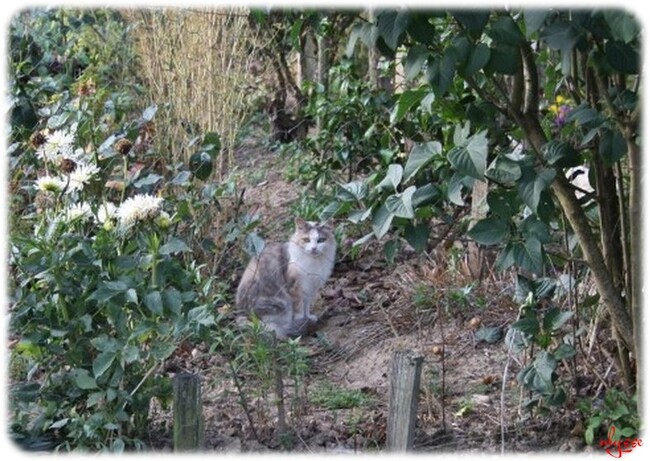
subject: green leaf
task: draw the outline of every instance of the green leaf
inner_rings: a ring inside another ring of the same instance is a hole
[[[579,153],[568,143],[556,140],[552,140],[542,147],[542,152],[546,161],[551,165],[562,168],[569,168],[580,165],[584,162],[583,161]]]
[[[487,24],[490,14],[489,12],[469,11],[452,11],[453,18],[464,26],[472,35],[476,36],[480,35]]]
[[[428,141],[430,142],[416,144],[411,151],[408,159],[404,168],[404,182],[408,182],[422,167],[434,159],[438,155],[442,154],[442,145],[436,141]]]
[[[349,183],[340,185],[339,186],[336,194],[336,198],[345,201],[361,201],[367,196],[368,192],[368,185],[363,181],[354,181]]]
[[[466,146],[457,146],[451,149],[448,155],[449,160],[459,173],[465,176],[469,176],[476,179],[483,179],[487,162],[488,142],[486,134],[486,129],[472,136]]]
[[[427,80],[436,96],[441,97],[445,94],[451,85],[456,72],[456,58],[454,47],[448,47],[442,57],[430,56],[427,63]]]
[[[524,15],[524,20],[526,28],[526,36],[529,37],[535,32],[541,28],[545,21],[548,15],[549,11],[548,9],[526,9],[525,7],[523,11]]]
[[[557,363],[555,359],[551,354],[546,351],[539,351],[534,362],[534,366],[537,372],[542,379],[551,385],[553,382],[553,374],[557,366]]]
[[[511,328],[522,332],[526,334],[534,337],[539,333],[540,329],[539,323],[536,318],[532,317],[525,317],[512,324]]]
[[[387,208],[386,204],[382,204],[377,210],[373,216],[372,223],[373,227],[373,231],[377,239],[379,239],[384,236],[390,227],[390,225],[394,216]]]
[[[404,237],[411,247],[418,253],[423,251],[426,249],[429,235],[429,226],[426,222],[415,225],[408,223],[405,229],[404,233]]]
[[[522,176],[518,182],[518,189],[519,195],[524,203],[534,212],[537,213],[537,209],[540,202],[541,193],[548,188],[555,178],[555,170],[546,168],[540,170],[538,174],[533,167],[524,167],[522,170]]]
[[[399,240],[388,240],[384,245],[384,254],[387,264],[393,264],[394,262],[395,256],[399,247]]]
[[[377,17],[377,27],[380,35],[391,49],[394,50],[401,44],[405,37],[405,33],[409,23],[411,14],[409,10],[392,11],[382,11]]]
[[[176,237],[171,237],[167,243],[160,247],[159,254],[163,255],[167,255],[177,253],[181,253],[191,251],[187,244],[182,240]]]
[[[209,178],[212,172],[213,168],[213,164],[212,157],[206,151],[201,151],[194,154],[190,157],[189,164],[189,168],[196,178],[204,181]]]
[[[63,418],[51,424],[48,429],[59,429],[65,426],[69,422],[69,418]]]
[[[505,45],[518,46],[525,41],[525,38],[518,26],[514,21],[510,15],[501,15],[492,23],[488,35],[495,41]]]
[[[611,41],[605,42],[605,56],[607,61],[615,70],[624,74],[639,74],[639,66],[640,56],[639,52],[634,49],[629,45],[621,42]]]
[[[400,95],[396,105],[391,114],[390,120],[391,124],[399,123],[404,117],[413,107],[421,102],[423,98],[429,94],[429,90],[406,90]]]
[[[623,136],[618,128],[605,130],[601,132],[598,152],[607,166],[612,166],[627,153],[627,145]]]
[[[501,185],[506,186],[514,184],[522,175],[520,164],[503,156],[497,156],[492,162],[485,172],[485,177],[494,181]]]
[[[513,46],[499,44],[490,48],[490,58],[485,68],[485,73],[496,73],[510,75],[516,74],[521,65],[521,56],[518,48]]]
[[[256,257],[260,255],[263,250],[265,246],[265,241],[257,234],[253,232],[248,234],[245,239],[244,247],[248,255],[252,257]]]
[[[387,173],[385,177],[376,187],[380,189],[389,189],[396,190],[401,181],[403,174],[403,169],[402,165],[398,164],[392,164],[388,166]]]
[[[518,212],[521,204],[518,195],[516,191],[502,188],[489,190],[487,198],[487,203],[492,214],[495,214],[507,220],[508,220]]]
[[[500,217],[492,216],[479,221],[468,231],[467,235],[478,243],[484,245],[492,245],[503,242],[507,238],[509,234],[507,221]]]
[[[475,338],[477,342],[484,341],[489,344],[493,344],[497,342],[502,338],[503,334],[501,327],[481,327],[475,334]]]
[[[430,183],[418,188],[413,195],[412,200],[412,205],[414,209],[431,204],[433,200],[439,197],[439,190],[434,185]]]
[[[462,189],[464,185],[465,176],[457,172],[455,172],[450,179],[448,185],[447,195],[450,201],[455,204],[461,206],[465,206],[466,204],[463,199],[462,193]]]
[[[564,19],[561,19],[556,21],[552,24],[544,28],[540,34],[540,38],[553,50],[560,50],[566,52],[570,51],[575,47],[582,34],[574,24]]]
[[[422,70],[424,64],[429,56],[429,50],[425,45],[417,44],[411,47],[410,47],[404,62],[404,72],[406,80],[408,81],[412,80],[419,75]]]
[[[93,362],[93,373],[96,379],[100,377],[109,369],[116,357],[117,353],[116,351],[106,351],[100,353]]]
[[[69,372],[75,384],[79,389],[86,390],[93,389],[97,389],[97,383],[95,382],[95,378],[91,377],[89,371],[82,368],[76,368]]]
[[[536,215],[529,215],[520,225],[520,231],[524,237],[533,237],[540,241],[543,244],[551,243],[553,240],[550,226],[546,223],[538,219]]]
[[[125,282],[119,281],[104,281],[100,282],[98,288],[89,296],[88,300],[95,300],[99,302],[99,303],[103,303],[120,294],[125,292],[128,288]]]
[[[204,306],[199,306],[191,309],[187,314],[188,322],[195,323],[208,327],[216,324],[214,315]]]
[[[410,186],[401,193],[392,195],[387,198],[385,204],[386,207],[394,216],[402,218],[411,219],[415,217],[412,205],[412,197],[416,190],[416,186]]]
[[[62,127],[68,120],[71,114],[66,112],[60,114],[54,115],[48,119],[47,126],[50,130],[56,130]]]
[[[122,352],[122,357],[127,365],[134,362],[140,358],[140,352],[139,348],[133,345],[125,347]]]
[[[162,315],[163,311],[163,304],[162,297],[159,291],[155,290],[150,292],[145,295],[144,299],[144,303],[147,308],[154,314],[158,315]]]
[[[615,40],[620,41],[627,44],[639,37],[641,32],[640,25],[634,17],[623,9],[613,9],[609,10],[604,10],[603,15],[605,20],[610,29],[610,32]]]
[[[574,347],[566,343],[562,343],[557,347],[553,353],[554,358],[559,361],[566,359],[571,358],[576,355],[576,351]]]
[[[560,329],[568,320],[572,318],[574,312],[568,311],[562,311],[558,308],[551,308],[545,315],[543,321],[543,326],[546,331],[550,332],[554,332]]]
[[[162,298],[163,306],[171,312],[176,314],[180,313],[182,306],[182,300],[180,292],[175,288],[169,287],[164,290],[162,294]]]
[[[214,158],[221,148],[221,140],[219,134],[215,132],[207,132],[203,137],[201,148],[201,150],[208,152]]]
[[[433,25],[429,21],[429,14],[425,12],[419,13],[415,10],[411,10],[411,17],[407,29],[408,34],[416,41],[427,45],[431,45],[435,43],[436,39],[436,31]]]
[[[175,344],[171,343],[157,342],[152,345],[151,352],[154,359],[161,361],[166,359],[173,354],[176,349]]]
[[[537,274],[541,273],[543,269],[543,263],[542,246],[540,241],[533,237],[527,237],[524,243],[519,242],[515,242],[513,254],[514,260],[514,264],[518,267]]]
[[[464,76],[472,76],[486,66],[490,60],[491,52],[489,47],[483,43],[479,43],[477,46],[471,49],[464,64],[461,68],[459,73]]]

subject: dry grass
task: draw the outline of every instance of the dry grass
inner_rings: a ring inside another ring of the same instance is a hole
[[[262,45],[256,32],[249,26],[247,10],[235,8],[218,10],[210,9],[145,9],[129,11],[126,16],[134,26],[133,30],[138,54],[141,62],[141,75],[149,90],[150,103],[158,104],[157,121],[157,140],[159,152],[174,162],[187,162],[193,151],[187,146],[192,138],[208,132],[217,132],[221,137],[222,151],[215,163],[214,177],[219,181],[232,165],[237,136],[259,93],[259,82],[263,77],[259,72],[257,52]]]

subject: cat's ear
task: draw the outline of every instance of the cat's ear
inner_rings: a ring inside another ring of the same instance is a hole
[[[294,221],[296,229],[306,227],[307,223],[306,222],[303,218],[297,217],[296,217]]]

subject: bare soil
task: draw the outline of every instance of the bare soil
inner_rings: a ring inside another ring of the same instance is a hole
[[[478,281],[470,278],[463,259],[449,249],[425,256],[402,250],[392,265],[386,264],[380,245],[368,247],[357,259],[343,251],[332,276],[314,310],[322,318],[315,334],[300,340],[309,351],[311,366],[304,384],[304,394],[287,403],[291,451],[310,453],[373,453],[384,449],[391,360],[395,350],[410,349],[424,356],[414,449],[421,452],[511,453],[591,451],[584,446],[582,422],[572,403],[543,417],[532,415],[522,407],[528,396],[516,381],[516,374],[521,368],[521,354],[509,356],[503,337],[491,344],[476,339],[476,331],[484,326],[505,330],[517,317],[518,307],[513,300],[513,275],[489,274]],[[284,449],[279,433],[275,397],[250,402],[255,433],[239,401],[239,395],[222,356],[207,353],[209,345],[194,345],[176,356],[169,372],[184,370],[200,374],[203,382],[206,450],[232,452],[276,452]],[[288,207],[305,192],[305,186],[287,181],[283,173],[286,160],[258,146],[248,144],[237,157],[246,182],[245,203],[249,212],[259,212],[266,239],[286,240],[288,225],[292,220]],[[355,389],[367,397],[367,403],[356,408],[330,409],[317,405],[308,397],[326,382],[338,389]],[[154,449],[171,450],[171,418],[169,410],[154,408],[151,440]],[[577,391],[582,394],[593,392],[594,380],[584,379]],[[292,392],[291,382],[284,384],[288,394]]]

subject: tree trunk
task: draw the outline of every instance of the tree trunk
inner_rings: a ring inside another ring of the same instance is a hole
[[[566,177],[558,171],[555,181],[551,184],[551,188],[578,239],[587,263],[590,268],[602,300],[611,315],[612,321],[626,347],[631,351],[633,357],[637,357],[633,336],[635,330],[631,317],[606,265],[597,240],[592,231],[588,220]],[[548,141],[537,119],[529,115],[525,116],[519,112],[512,115],[524,132],[531,145],[541,158],[542,148]]]

